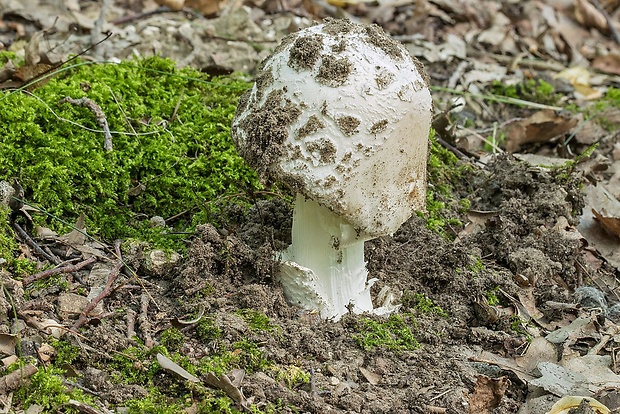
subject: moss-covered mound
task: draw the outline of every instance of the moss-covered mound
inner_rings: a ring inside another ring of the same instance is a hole
[[[174,62],[159,57],[140,61],[111,64],[77,64],[52,76],[48,83],[31,91],[3,91],[0,98],[0,179],[17,179],[26,191],[26,200],[67,221],[72,221],[82,213],[86,214],[88,231],[107,239],[131,236],[143,236],[149,218],[154,215],[172,219],[166,222],[184,230],[194,222],[207,220],[214,210],[215,200],[223,196],[255,189],[259,186],[256,176],[236,153],[229,134],[229,125],[235,110],[238,97],[249,85],[241,79],[232,77],[212,79],[192,69],[177,70]],[[59,102],[67,97],[73,99],[88,98],[102,108],[99,117],[88,107]],[[105,117],[112,135],[113,151],[105,151],[101,120],[101,114]],[[40,220],[59,230],[60,223],[42,214]]]

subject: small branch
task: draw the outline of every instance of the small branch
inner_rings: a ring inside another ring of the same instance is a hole
[[[135,327],[136,317],[136,313],[133,309],[129,308],[128,308],[126,313],[127,313],[126,319],[127,323],[127,339],[132,340],[135,335],[136,337]]]
[[[311,395],[313,398],[317,398],[318,396],[318,394],[316,386],[316,378],[314,368],[311,368],[310,373],[311,374],[310,381],[310,387]]]
[[[123,265],[123,263],[120,252],[120,241],[115,241],[115,250],[119,259],[114,267],[110,272],[104,290],[85,307],[81,313],[78,319],[71,328],[72,331],[76,331],[87,322],[89,313],[106,297],[110,295],[115,290],[111,287],[118,276]]]
[[[57,265],[61,262],[57,259],[50,255],[41,248],[27,233],[18,223],[13,222],[12,226],[22,240],[32,248],[34,249],[36,253],[43,257],[50,262]]]
[[[15,389],[21,385],[23,380],[35,374],[38,370],[36,366],[29,364],[24,367],[13,372],[7,375],[0,378],[0,394],[5,394],[9,391]]]
[[[55,275],[59,274],[76,272],[89,265],[95,262],[98,259],[94,256],[91,257],[79,263],[74,265],[70,265],[62,267],[58,267],[46,270],[32,275],[28,277],[23,280],[23,285],[25,286],[36,281]]]
[[[143,337],[145,346],[149,349],[153,347],[154,343],[151,334],[151,326],[150,322],[148,318],[148,307],[150,300],[148,294],[142,292],[141,299],[141,309],[140,313],[138,317],[138,321]]]
[[[112,138],[107,119],[100,106],[92,100],[88,98],[84,97],[79,99],[74,99],[70,97],[66,97],[57,102],[60,104],[65,103],[69,103],[78,106],[82,106],[88,108],[95,116],[98,123],[102,129],[104,134],[104,149],[107,151],[111,151],[113,149]]]

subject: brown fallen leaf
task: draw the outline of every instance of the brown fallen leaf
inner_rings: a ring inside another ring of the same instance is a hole
[[[620,238],[620,218],[616,217],[605,217],[600,214],[594,209],[591,210],[595,218],[606,230]]]
[[[363,367],[359,367],[360,371],[366,380],[372,385],[377,385],[381,380],[381,375],[375,373]]]
[[[165,6],[170,8],[170,9],[174,11],[178,11],[182,9],[184,6],[185,1],[183,0],[155,0],[155,2],[161,6]]]
[[[505,376],[495,379],[489,378],[481,375],[477,377],[477,382],[473,392],[469,397],[469,414],[482,414],[491,413],[500,403],[511,381]]]
[[[542,143],[547,142],[553,138],[567,133],[577,125],[577,118],[567,118],[557,114],[552,110],[541,110],[527,118],[518,120],[507,125],[505,129],[506,139],[506,151],[511,152],[518,150],[520,146],[532,143]]]
[[[603,14],[592,4],[587,0],[575,0],[575,18],[579,23],[588,28],[595,28],[602,32],[606,32],[608,28],[607,20]]]
[[[185,0],[185,6],[190,8],[199,10],[204,16],[211,16],[219,12],[224,6],[227,0]]]
[[[592,67],[596,69],[606,73],[620,75],[620,54],[612,54],[614,53],[603,56],[598,56],[592,63]]]

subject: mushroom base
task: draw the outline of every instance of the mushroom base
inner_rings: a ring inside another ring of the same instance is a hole
[[[295,202],[292,233],[292,245],[281,256],[282,263],[278,277],[290,302],[307,310],[318,310],[323,318],[336,320],[350,311],[357,313],[368,312],[374,310],[369,289],[376,279],[367,281],[368,274],[364,257],[364,236],[358,234],[352,226],[328,209],[313,200],[307,199],[298,194]]]

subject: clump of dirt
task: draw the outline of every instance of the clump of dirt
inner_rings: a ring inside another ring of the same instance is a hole
[[[478,246],[481,250],[483,257],[490,257],[519,277],[523,284],[528,286],[555,285],[562,280],[564,286],[574,290],[580,283],[581,277],[578,263],[581,259],[579,253],[580,241],[570,234],[572,226],[577,224],[577,217],[584,205],[578,178],[570,175],[563,169],[536,168],[508,157],[503,157],[494,161],[473,178],[474,187],[480,189],[472,195],[472,210],[486,211],[491,213],[483,231],[466,238],[466,243]],[[569,292],[565,290],[559,297],[549,297],[547,289],[538,290],[546,299],[566,300]]]

